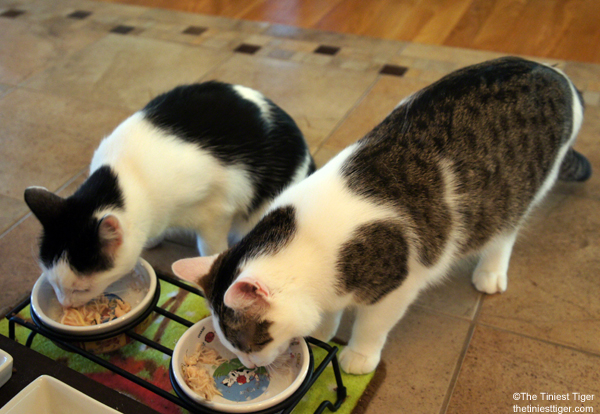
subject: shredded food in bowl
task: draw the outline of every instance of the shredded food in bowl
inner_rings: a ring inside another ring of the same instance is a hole
[[[196,393],[208,401],[210,401],[217,395],[221,396],[222,394],[216,387],[215,381],[204,365],[219,365],[227,361],[218,354],[214,349],[210,349],[198,344],[194,353],[190,356],[186,356],[182,365],[182,370],[184,375],[184,379],[187,385]]]
[[[131,306],[116,295],[112,294],[105,294],[79,307],[68,308],[64,309],[60,321],[61,324],[72,326],[85,326],[96,325],[113,320],[125,314],[131,310]]]

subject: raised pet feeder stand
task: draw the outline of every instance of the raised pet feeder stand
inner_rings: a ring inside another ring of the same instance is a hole
[[[151,304],[145,312],[129,324],[116,331],[97,335],[83,336],[72,336],[59,333],[44,326],[31,308],[31,316],[35,324],[24,320],[17,315],[30,303],[29,297],[12,310],[6,316],[9,321],[9,337],[15,341],[15,323],[31,330],[25,345],[30,348],[36,334],[42,335],[68,351],[74,352],[156,394],[177,405],[186,409],[192,413],[213,414],[220,412],[199,405],[185,395],[174,380],[171,365],[170,370],[171,382],[177,396],[123,369],[118,367],[90,352],[78,347],[75,343],[79,342],[104,340],[124,333],[133,340],[138,341],[171,357],[174,351],[133,331],[136,325],[143,322],[153,311],[187,327],[191,327],[194,323],[157,306],[160,295],[160,285],[159,283]],[[342,380],[340,368],[336,356],[338,348],[308,336],[305,340],[310,344],[324,349],[327,353],[322,362],[315,369],[312,351],[309,346],[310,361],[309,371],[305,379],[296,392],[285,401],[277,405],[254,413],[258,414],[291,413],[296,406],[324,371],[328,364],[332,363],[337,386],[337,397],[335,403],[327,400],[322,402],[314,413],[319,414],[328,409],[334,412],[339,408],[346,398],[346,390]],[[171,277],[156,272],[158,278],[166,282],[197,295],[202,296],[199,290]]]

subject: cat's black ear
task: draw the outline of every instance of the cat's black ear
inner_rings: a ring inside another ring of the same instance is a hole
[[[25,190],[24,195],[25,201],[33,213],[44,226],[53,221],[58,217],[64,207],[65,203],[64,199],[42,187],[30,187]]]
[[[102,248],[102,251],[110,257],[115,257],[116,252],[123,242],[123,231],[118,218],[112,214],[108,214],[102,218],[98,226],[98,234]]]

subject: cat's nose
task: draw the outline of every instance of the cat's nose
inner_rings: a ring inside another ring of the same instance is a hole
[[[68,308],[73,306],[73,302],[70,298],[64,297],[62,297],[58,299],[63,308]]]

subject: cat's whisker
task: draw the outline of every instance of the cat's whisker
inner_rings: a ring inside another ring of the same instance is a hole
[[[290,370],[290,365],[288,355],[287,351],[277,357],[274,361],[267,365],[265,367],[269,375],[273,376],[275,373],[279,375],[285,374]]]

